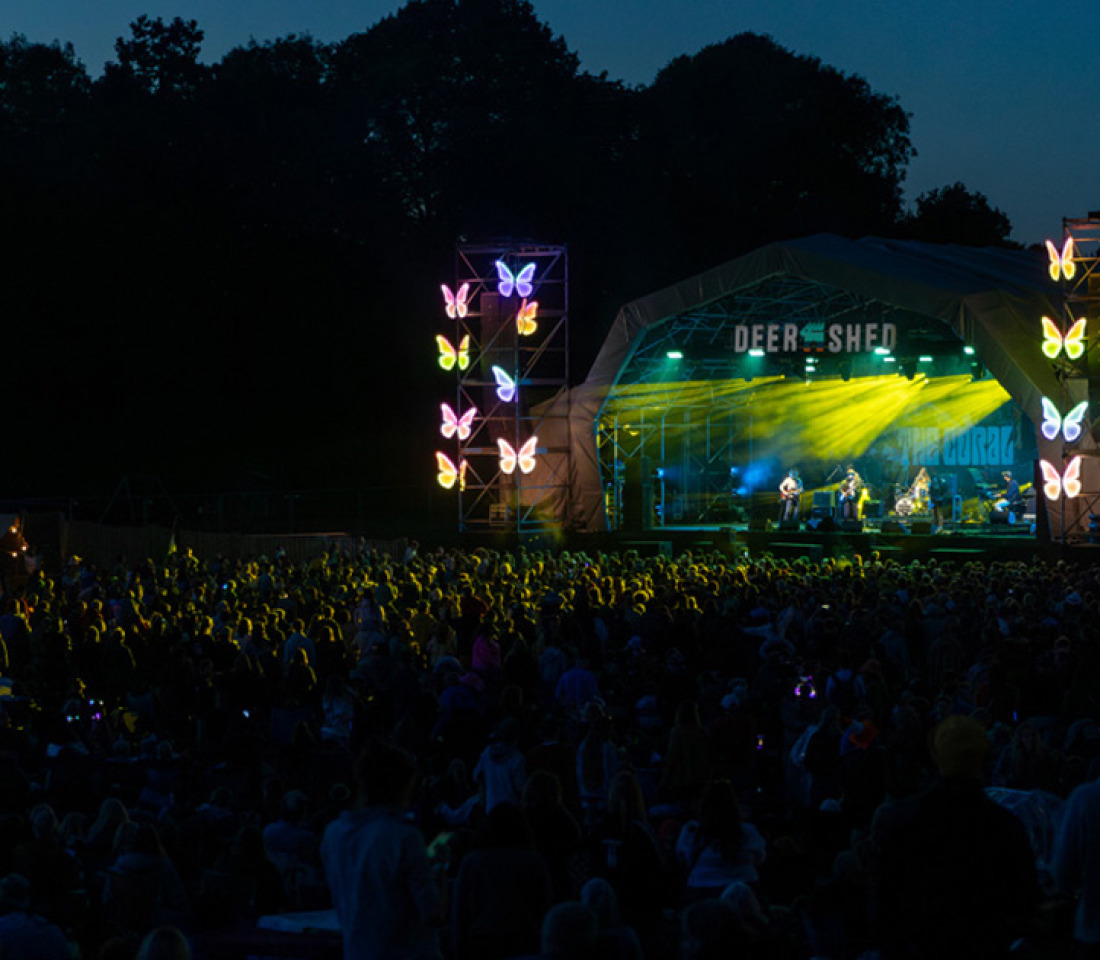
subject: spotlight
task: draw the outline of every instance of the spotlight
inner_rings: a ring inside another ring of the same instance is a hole
[[[666,355],[667,359],[672,360],[681,360],[683,357],[683,351],[676,349],[672,349],[667,351]]]
[[[975,349],[969,345],[965,345],[963,348],[963,353],[967,356],[973,356],[975,353]]]

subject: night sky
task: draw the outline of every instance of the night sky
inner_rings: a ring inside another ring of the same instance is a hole
[[[535,0],[535,13],[581,57],[583,69],[634,84],[647,84],[668,61],[743,31],[766,33],[795,53],[814,56],[845,72],[864,76],[876,91],[896,96],[912,117],[912,140],[919,154],[909,166],[907,197],[960,180],[1008,214],[1017,240],[1029,244],[1061,233],[1062,217],[1082,217],[1100,207],[1100,179],[1095,175],[1100,148],[1100,124],[1096,124],[1096,36],[1100,35],[1100,7],[1080,0],[1058,2],[973,0],[904,0],[894,3],[851,0]],[[88,0],[6,0],[0,7],[0,36],[20,33],[33,41],[69,40],[93,77],[114,54],[113,43],[138,15],[195,18],[205,32],[204,59],[213,62],[235,45],[305,32],[332,42],[368,28],[400,6],[393,0]]]

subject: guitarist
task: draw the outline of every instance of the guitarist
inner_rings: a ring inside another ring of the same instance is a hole
[[[859,505],[860,497],[863,487],[863,481],[853,465],[849,465],[846,473],[839,486],[840,514],[842,520],[859,519]]]
[[[780,500],[780,521],[797,520],[800,513],[800,498],[804,489],[798,470],[792,467],[779,486]]]

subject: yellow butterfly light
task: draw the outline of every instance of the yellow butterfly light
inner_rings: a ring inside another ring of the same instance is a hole
[[[1084,342],[1087,323],[1083,316],[1073,323],[1068,333],[1063,337],[1061,330],[1048,316],[1042,316],[1043,337],[1042,350],[1048,358],[1055,359],[1064,347],[1066,355],[1071,359],[1078,359],[1083,355],[1085,348]]]
[[[1050,258],[1049,269],[1050,275],[1053,280],[1058,281],[1061,276],[1066,280],[1071,280],[1075,276],[1076,266],[1073,257],[1074,250],[1072,237],[1067,237],[1060,252],[1051,240],[1044,241]]]
[[[437,335],[436,340],[440,353],[438,362],[441,368],[448,371],[453,369],[457,365],[460,370],[467,370],[469,362],[470,335],[466,334],[462,339],[457,350],[445,336]]]
[[[457,481],[460,490],[465,490],[465,480],[467,468],[467,461],[463,458],[457,466],[446,454],[437,451],[436,456],[438,473],[437,480],[440,486],[446,489],[452,489]]]
[[[498,445],[500,452],[500,468],[504,474],[513,474],[518,464],[521,473],[529,474],[534,470],[536,463],[535,455],[538,442],[537,436],[533,435],[520,447],[518,453],[508,441],[498,437]]]
[[[524,336],[528,336],[534,333],[537,328],[537,324],[536,320],[538,309],[538,301],[532,301],[529,304],[525,299],[521,304],[520,308],[516,315],[516,324],[519,335]]]

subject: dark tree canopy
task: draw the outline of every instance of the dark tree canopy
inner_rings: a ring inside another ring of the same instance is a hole
[[[0,42],[0,131],[9,136],[27,133],[43,125],[64,123],[84,106],[90,91],[90,80],[82,64],[78,62],[72,45],[29,43],[24,36],[15,34],[6,42]]]
[[[185,20],[177,16],[167,24],[161,19],[143,15],[131,23],[131,37],[117,39],[115,45],[118,63],[108,64],[106,77],[120,79],[147,94],[166,99],[189,99],[194,97],[209,78],[209,69],[199,62],[204,34],[195,20]]]
[[[812,57],[793,55],[766,36],[743,34],[670,62],[645,92],[638,169],[643,171],[665,235],[684,237],[677,273],[720,262],[770,240],[826,230],[850,236],[888,231],[901,213],[901,184],[912,150],[908,133],[908,116],[894,98],[873,92],[862,78],[843,74]]]
[[[432,449],[440,377],[431,349],[440,280],[449,278],[456,239],[512,236],[570,245],[573,370],[582,376],[620,304],[773,239],[827,230],[853,236],[928,224],[951,197],[932,198],[908,221],[901,216],[900,187],[911,149],[906,112],[861,79],[783,49],[768,37],[745,34],[671,62],[648,87],[635,88],[581,71],[576,53],[539,18],[528,0],[410,0],[396,13],[334,45],[295,35],[241,45],[212,66],[201,62],[202,30],[194,20],[140,17],[116,46],[117,60],[93,83],[67,46],[30,44],[18,35],[0,46],[0,210],[4,215],[3,256],[17,282],[7,288],[8,348],[19,357],[9,395],[27,397],[25,430],[31,449],[8,468],[8,490],[34,492],[111,487],[122,474],[160,474],[182,487],[228,489],[250,476],[283,486],[391,485],[413,499],[432,489],[423,451]],[[55,443],[56,424],[66,425],[68,443]]]
[[[992,206],[985,195],[968,190],[962,182],[956,183],[926,192],[916,198],[915,211],[904,218],[900,225],[900,233],[907,238],[937,243],[952,243],[973,246],[1015,246],[1009,238],[1012,229],[1010,220],[1004,212]]]

